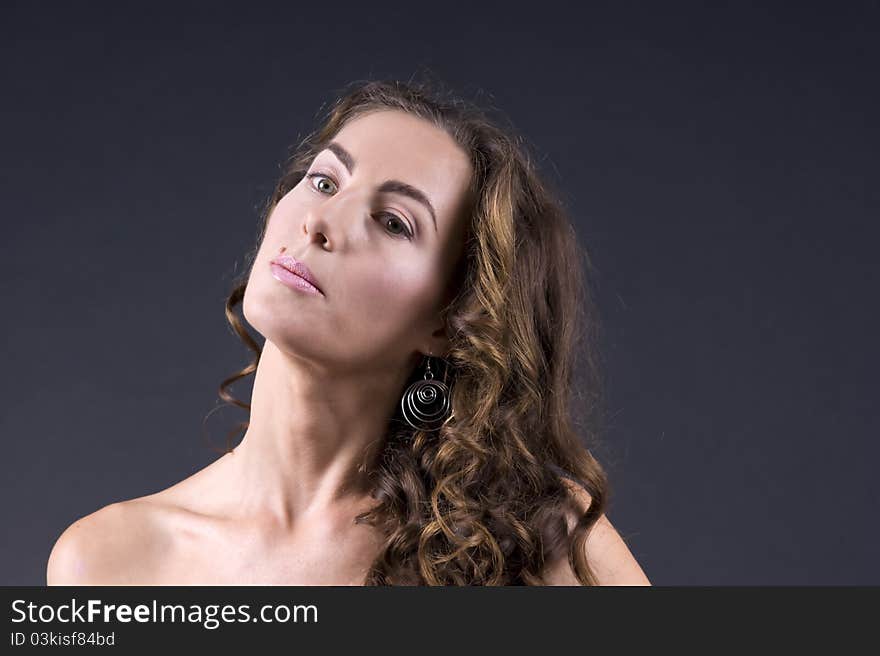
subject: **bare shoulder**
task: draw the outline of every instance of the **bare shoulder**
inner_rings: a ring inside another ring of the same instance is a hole
[[[73,522],[57,539],[50,553],[46,570],[47,585],[115,585],[136,584],[145,574],[155,561],[155,555],[161,552],[162,536],[154,519],[154,510],[145,497],[109,504]]]
[[[203,469],[170,487],[148,495],[109,504],[73,522],[57,539],[50,553],[46,569],[47,585],[123,585],[152,584],[168,561],[177,536],[188,526],[187,519],[199,515],[190,511],[193,502],[212,497],[199,483],[221,463],[219,459]]]
[[[586,542],[587,560],[598,579],[600,585],[623,586],[651,586],[649,580],[624,540],[604,512],[588,532]],[[548,565],[543,578],[548,585],[581,585],[565,558],[560,558]],[[586,512],[592,500],[588,492],[580,485],[562,477],[580,512]],[[574,516],[568,516],[570,529],[575,521]]]

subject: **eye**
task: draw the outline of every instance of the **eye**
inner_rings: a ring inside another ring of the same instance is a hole
[[[333,183],[333,186],[337,186],[334,180],[328,176],[318,173],[311,173],[306,176],[309,180],[316,178],[321,178],[325,180],[328,180]]]
[[[394,220],[402,226],[402,232],[391,232],[390,234],[397,236],[402,236],[411,241],[414,235],[407,225],[406,221],[393,212],[384,212],[377,215],[379,216]],[[310,186],[314,189],[318,189],[317,185],[321,184],[320,180],[315,185],[310,182],[317,178],[331,182],[333,187],[337,185],[331,176],[316,172],[310,173],[305,176],[309,181]],[[318,190],[318,193],[325,193],[324,191]]]
[[[401,225],[402,230],[401,232],[391,233],[397,235],[404,235],[408,239],[412,240],[412,235],[405,223],[397,214],[390,212],[383,212],[379,216],[386,217],[391,221],[393,221]],[[390,225],[387,222],[386,225]]]

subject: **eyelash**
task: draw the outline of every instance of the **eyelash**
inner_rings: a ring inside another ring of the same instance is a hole
[[[413,233],[408,226],[406,221],[395,213],[391,212],[382,212],[379,216],[387,217],[392,217],[398,220],[404,227],[404,233],[388,233],[399,238],[399,235],[403,234],[407,240],[413,241]],[[324,194],[320,191],[319,191],[311,184],[311,180],[317,177],[326,178],[333,182],[334,185],[338,187],[337,183],[332,176],[318,172],[312,172],[314,173],[309,173],[305,176],[309,181],[309,185],[318,193]]]

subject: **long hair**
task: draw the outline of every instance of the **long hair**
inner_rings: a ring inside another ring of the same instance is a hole
[[[526,142],[512,127],[502,128],[484,109],[430,83],[367,80],[350,83],[328,108],[326,119],[293,150],[264,208],[257,241],[225,304],[228,323],[254,355],[252,363],[220,383],[219,397],[249,411],[250,405],[233,397],[225,388],[256,371],[261,349],[233,310],[243,299],[249,272],[274,207],[303,177],[313,159],[349,120],[369,112],[396,108],[427,120],[448,133],[470,157],[474,171],[469,190],[473,199],[462,262],[450,285],[443,316],[452,347],[441,364],[443,377],[452,386],[452,418],[437,431],[415,430],[399,414],[391,419],[377,464],[368,471],[377,505],[355,519],[380,529],[386,539],[366,578],[366,585],[541,585],[545,564],[563,556],[582,585],[597,585],[585,548],[588,533],[605,509],[609,478],[589,449],[598,442],[603,420],[603,384],[598,345],[599,322],[587,274],[593,268],[560,199],[538,175]],[[579,505],[565,478],[575,481],[589,494],[589,508]],[[576,405],[585,413],[580,423],[573,411]]]

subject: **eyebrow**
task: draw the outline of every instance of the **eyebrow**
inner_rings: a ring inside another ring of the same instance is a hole
[[[419,189],[409,184],[399,180],[391,179],[383,182],[378,188],[378,192],[389,193],[395,193],[407,196],[424,205],[428,210],[434,224],[435,232],[437,232],[436,214],[433,206],[427,195]],[[331,151],[342,163],[351,175],[354,171],[356,162],[353,157],[342,145],[335,141],[331,141],[325,148]]]

